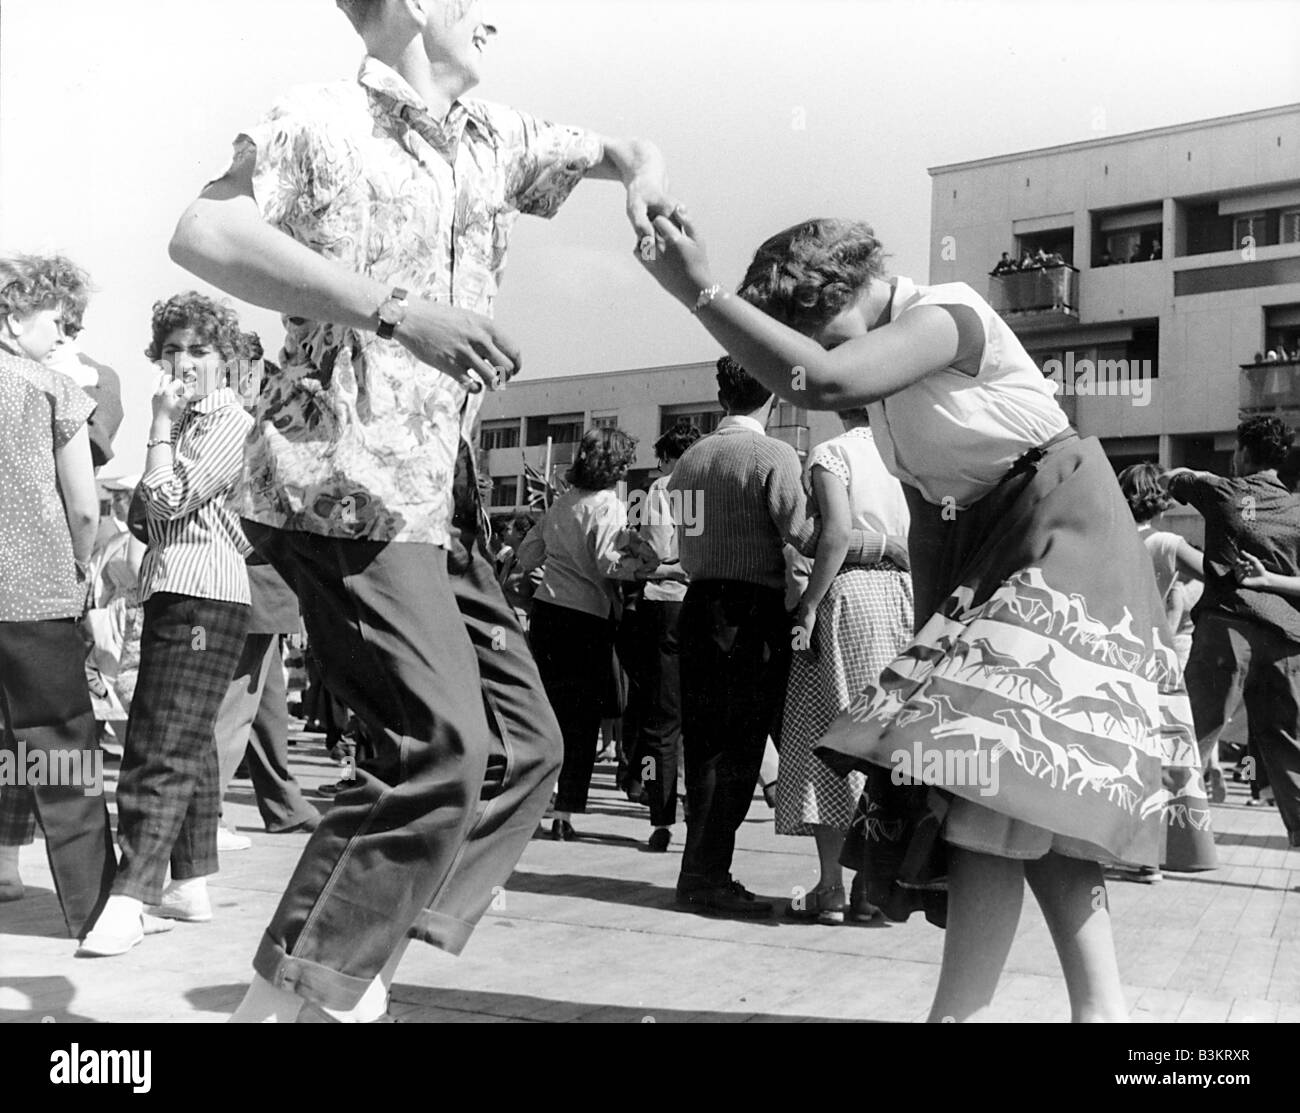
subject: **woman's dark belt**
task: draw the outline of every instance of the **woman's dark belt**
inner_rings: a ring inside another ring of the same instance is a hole
[[[1051,450],[1071,440],[1078,438],[1079,434],[1073,427],[1068,427],[1047,441],[1023,453],[1011,466],[999,482],[999,486],[1020,475],[1036,470],[1037,466]]]

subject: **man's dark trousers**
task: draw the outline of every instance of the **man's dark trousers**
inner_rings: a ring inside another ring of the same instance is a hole
[[[625,645],[620,645],[620,655],[629,667],[630,683],[629,708],[623,720],[629,779],[644,786],[652,826],[671,826],[676,822],[678,769],[682,735],[679,626],[683,602],[642,599],[634,612],[625,612],[625,624],[630,614],[635,618]]]
[[[1272,627],[1247,619],[1211,612],[1199,616],[1185,676],[1203,763],[1217,746],[1224,727],[1233,710],[1244,699],[1249,722],[1251,750],[1257,751],[1285,826],[1293,841],[1300,839],[1300,646]]]
[[[783,701],[791,657],[791,631],[782,591],[745,582],[716,580],[691,583],[680,618],[682,715],[688,817],[686,842],[678,887],[682,891],[723,885],[729,880],[736,833],[747,815],[754,794],[766,738],[775,731]]]
[[[250,540],[295,589],[327,685],[359,716],[376,748],[375,758],[359,767],[359,786],[340,794],[306,848],[255,959],[255,968],[265,978],[327,1008],[352,1008],[407,934],[454,953],[461,951],[481,916],[501,893],[548,803],[561,760],[560,734],[521,630],[497,583],[474,515],[460,513],[452,553],[427,545],[336,540],[244,523]]]

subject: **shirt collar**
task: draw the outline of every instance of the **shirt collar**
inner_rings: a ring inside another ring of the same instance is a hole
[[[234,405],[243,408],[243,404],[241,398],[232,388],[224,387],[216,390],[188,407],[185,414],[207,415],[227,406]]]
[[[766,436],[766,431],[761,423],[749,415],[728,415],[721,420],[717,428],[719,432],[735,428],[748,430]]]
[[[387,64],[372,56],[365,56],[358,74],[358,82],[368,90],[391,117],[410,127],[412,114],[423,119],[451,137],[458,138],[468,123],[486,133],[486,120],[479,105],[473,102],[454,101],[444,119],[438,120],[432,114],[427,104],[405,79]]]

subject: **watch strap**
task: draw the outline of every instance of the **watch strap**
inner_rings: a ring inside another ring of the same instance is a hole
[[[399,287],[394,289],[380,308],[380,322],[375,334],[381,339],[389,341],[393,338],[397,325],[401,323],[401,317],[394,321],[384,320],[382,314],[385,307],[392,303],[398,303],[403,310],[409,294],[407,290]]]

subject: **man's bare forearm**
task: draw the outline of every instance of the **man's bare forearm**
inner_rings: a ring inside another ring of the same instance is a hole
[[[210,191],[192,204],[182,217],[169,247],[172,260],[193,274],[241,300],[284,314],[361,330],[376,328],[378,307],[390,292],[380,283],[321,256],[264,222],[252,198],[239,195],[223,197]]]

